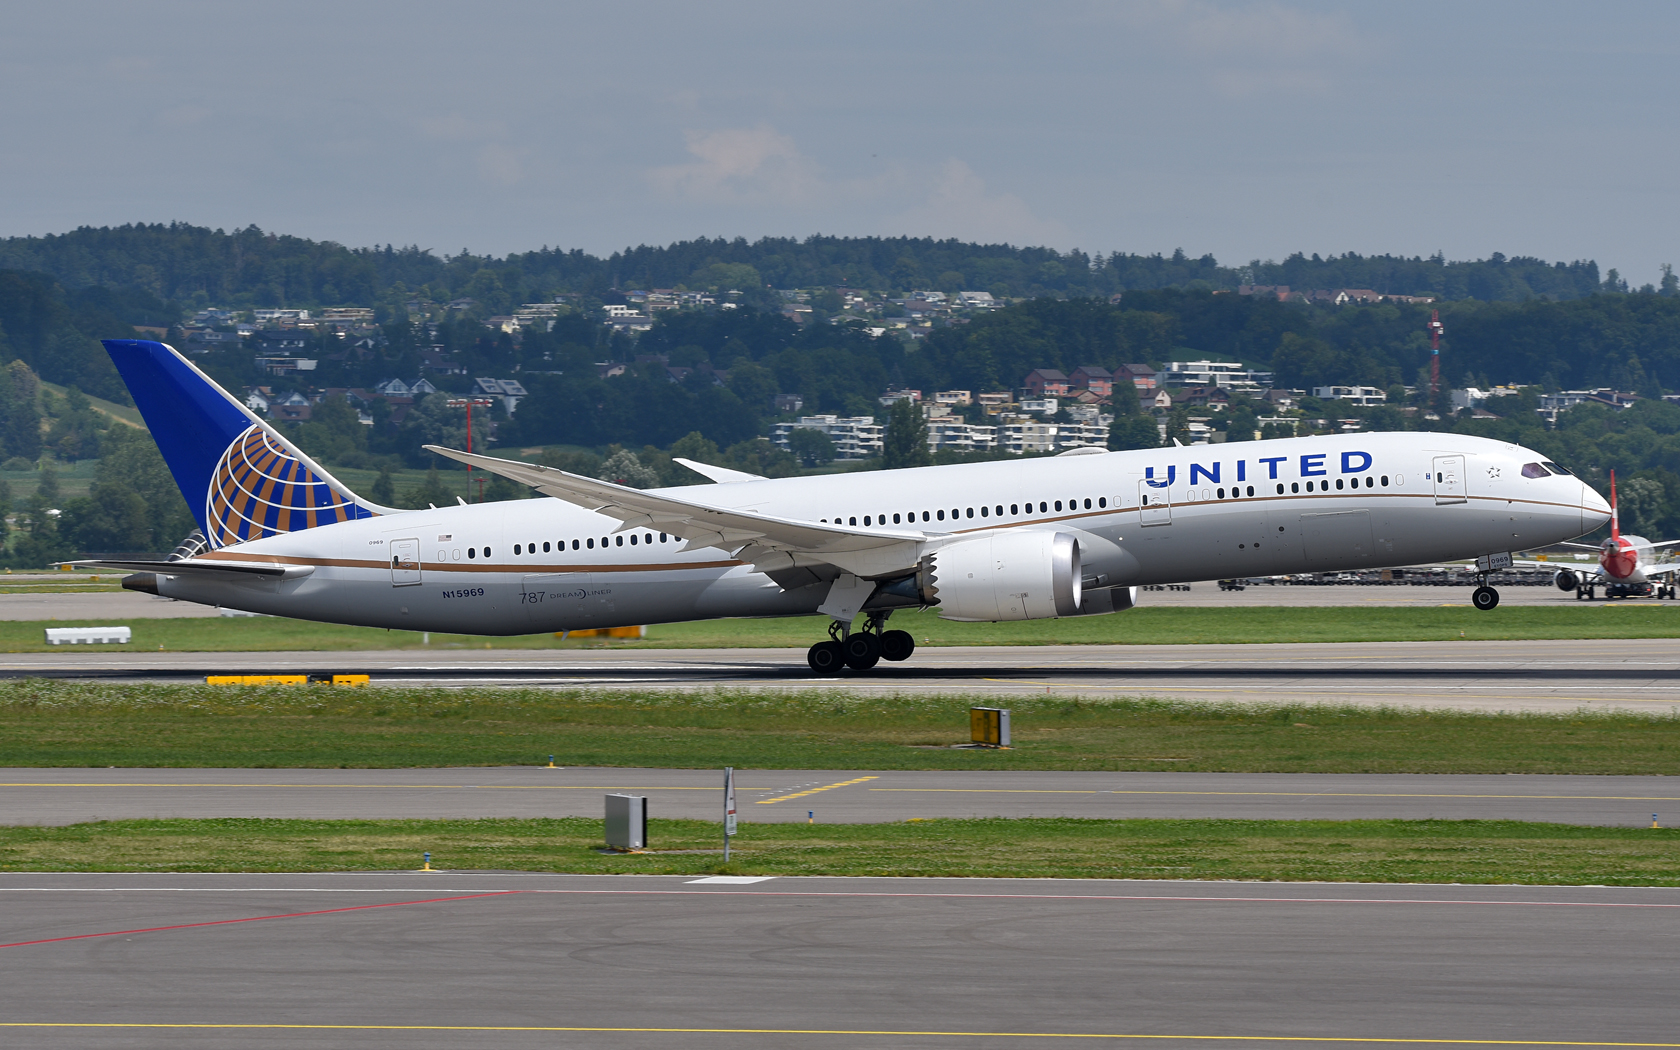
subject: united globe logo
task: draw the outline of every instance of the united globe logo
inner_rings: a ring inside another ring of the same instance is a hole
[[[210,545],[217,547],[375,515],[336,490],[275,441],[260,424],[253,424],[228,447],[220,459],[212,477],[206,506]]]

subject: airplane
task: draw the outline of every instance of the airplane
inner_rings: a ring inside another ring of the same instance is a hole
[[[1574,591],[1577,598],[1594,599],[1596,587],[1602,584],[1607,598],[1644,597],[1672,600],[1676,595],[1676,573],[1680,571],[1680,562],[1659,559],[1658,551],[1680,545],[1680,540],[1654,543],[1636,535],[1623,535],[1620,531],[1616,497],[1615,474],[1611,471],[1611,535],[1599,546],[1566,542],[1560,545],[1598,553],[1598,568],[1594,570],[1571,567],[1559,569],[1553,581],[1562,592]],[[1541,562],[1522,562],[1528,566],[1550,566]]]
[[[109,340],[105,343],[199,526],[165,561],[84,562],[128,572],[123,587],[186,601],[332,623],[432,632],[512,635],[729,617],[826,615],[829,635],[809,647],[807,663],[820,676],[910,658],[916,646],[910,633],[885,627],[895,609],[935,608],[947,620],[992,622],[1105,614],[1133,608],[1139,586],[1291,572],[1345,570],[1508,553],[1573,538],[1601,526],[1611,511],[1595,491],[1530,449],[1452,433],[1372,433],[1128,451],[1080,448],[1053,457],[776,479],[685,461],[713,484],[642,490],[526,463],[431,445],[429,451],[527,485],[545,498],[404,510],[376,505],[356,494],[171,347],[148,340]],[[1479,609],[1498,605],[1484,573],[1473,598]]]

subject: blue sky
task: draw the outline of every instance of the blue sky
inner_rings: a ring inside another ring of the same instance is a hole
[[[1209,0],[1109,3],[606,4],[374,2],[62,2],[11,7],[0,47],[0,234],[63,232],[78,225],[173,220],[223,227],[250,225],[355,245],[391,243],[499,254],[547,245],[599,252],[702,235],[913,234],[1105,251],[1213,253],[1228,264],[1300,251],[1594,258],[1637,283],[1657,280],[1659,263],[1680,261],[1676,193],[1680,5],[1219,3]]]

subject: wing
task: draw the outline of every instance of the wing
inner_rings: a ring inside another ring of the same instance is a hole
[[[731,483],[747,481],[767,480],[765,477],[674,456],[673,461],[707,478],[715,483]]]
[[[618,532],[651,527],[685,540],[683,551],[711,548],[730,550],[787,589],[831,579],[843,571],[865,579],[888,577],[914,571],[931,536],[920,531],[864,530],[833,524],[781,518],[740,510],[721,508],[567,473],[558,469],[427,445],[427,450],[513,480],[542,493],[621,521]]]

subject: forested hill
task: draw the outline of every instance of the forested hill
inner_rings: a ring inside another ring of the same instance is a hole
[[[1223,266],[1212,256],[1103,254],[925,238],[830,237],[698,240],[632,248],[602,258],[577,250],[544,248],[501,258],[469,254],[441,255],[416,247],[357,248],[265,232],[254,226],[230,232],[176,223],[78,229],[68,234],[0,239],[0,269],[45,273],[72,289],[99,286],[134,290],[185,305],[241,307],[394,306],[422,289],[433,300],[470,296],[498,312],[563,291],[598,295],[617,289],[728,284],[793,288],[843,285],[876,290],[984,290],[1001,297],[1104,297],[1125,291],[1180,287],[1230,291],[1243,284],[1289,285],[1297,289],[1348,287],[1453,300],[1520,301],[1536,298],[1575,299],[1600,291],[1627,291],[1612,270],[1602,282],[1595,261],[1553,262],[1494,254],[1485,260],[1461,261],[1419,257],[1295,254],[1281,261]]]

